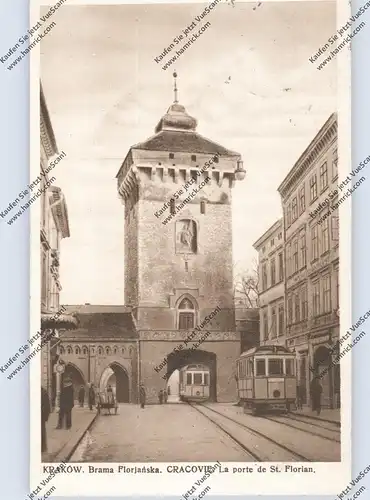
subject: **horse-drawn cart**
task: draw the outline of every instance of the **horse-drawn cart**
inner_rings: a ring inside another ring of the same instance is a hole
[[[99,393],[98,392],[97,405],[98,414],[100,414],[102,409],[107,410],[107,414],[111,415],[111,410],[115,409],[113,410],[116,415],[118,411],[118,405],[115,396],[112,392],[108,391],[104,391]]]

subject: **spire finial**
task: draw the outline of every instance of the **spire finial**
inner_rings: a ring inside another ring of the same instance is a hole
[[[174,103],[177,104],[178,102],[178,97],[177,80],[177,74],[175,70],[173,74],[174,80]]]

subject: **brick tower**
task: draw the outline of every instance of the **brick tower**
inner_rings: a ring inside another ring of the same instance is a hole
[[[146,141],[131,147],[117,175],[119,194],[125,205],[125,304],[132,307],[139,336],[140,379],[146,387],[149,402],[157,399],[157,394],[173,371],[190,362],[203,362],[211,367],[212,400],[229,401],[235,399],[236,387],[234,378],[235,358],[240,354],[240,339],[235,329],[233,289],[231,190],[236,179],[242,180],[245,175],[240,155],[204,138],[196,132],[197,123],[178,102],[175,78],[175,99],[155,129],[155,134]],[[173,350],[216,308],[220,308],[219,312],[185,348],[191,347],[206,331],[210,332],[207,338],[185,362]],[[158,369],[165,359],[164,368]]]

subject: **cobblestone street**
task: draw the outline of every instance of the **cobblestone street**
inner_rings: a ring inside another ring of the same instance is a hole
[[[230,404],[212,404],[192,406],[185,404],[151,405],[142,409],[137,405],[120,405],[118,415],[100,415],[86,434],[71,458],[71,462],[129,462],[224,461],[252,462],[259,461],[340,461],[340,430],[336,424],[317,420],[306,420],[298,415],[282,416],[255,417],[244,413],[241,408]]]

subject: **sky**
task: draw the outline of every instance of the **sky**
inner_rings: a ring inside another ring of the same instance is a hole
[[[55,184],[62,188],[67,202],[71,237],[61,242],[61,303],[124,304],[124,208],[118,196],[115,176],[130,147],[152,136],[156,125],[173,100],[173,69],[178,73],[179,101],[198,122],[197,131],[202,135],[242,155],[247,174],[244,182],[236,182],[233,194],[233,250],[236,275],[252,269],[257,256],[252,244],[282,215],[280,198],[277,188],[314,136],[337,106],[337,78],[335,60],[320,71],[308,60],[335,31],[335,2],[263,2],[258,8],[256,3],[242,3],[235,0],[234,6],[221,2],[204,20],[212,24],[166,72],[153,60],[204,10],[205,4],[95,5],[65,5],[52,16],[56,25],[41,43],[41,79],[59,150],[67,155],[54,170]]]

